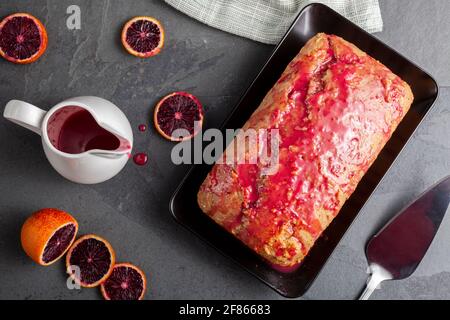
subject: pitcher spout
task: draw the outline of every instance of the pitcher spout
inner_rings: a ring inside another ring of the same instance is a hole
[[[120,143],[119,147],[115,150],[107,150],[93,149],[86,152],[91,155],[92,155],[109,159],[115,159],[123,157],[125,155],[130,158],[132,147],[131,142],[126,139],[121,137],[116,137],[120,140]]]

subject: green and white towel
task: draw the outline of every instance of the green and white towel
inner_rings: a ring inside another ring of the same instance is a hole
[[[164,0],[169,4],[188,15],[213,27],[261,42],[271,44],[278,43],[290,26],[300,10],[305,6],[314,2],[320,2],[329,6],[369,32],[377,32],[382,30],[383,25],[378,0],[257,0]]]

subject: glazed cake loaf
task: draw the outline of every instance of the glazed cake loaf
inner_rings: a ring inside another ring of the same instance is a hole
[[[350,43],[334,35],[316,34],[302,49],[294,59],[242,129],[279,129],[279,164],[274,174],[268,175],[262,174],[263,164],[216,164],[203,183],[198,193],[198,203],[202,211],[260,255],[276,266],[283,267],[292,267],[300,264],[315,242],[337,214],[384,146],[410,107],[413,97],[411,87],[382,64],[369,56]],[[246,159],[250,154],[242,154]],[[244,153],[252,152],[244,149]]]

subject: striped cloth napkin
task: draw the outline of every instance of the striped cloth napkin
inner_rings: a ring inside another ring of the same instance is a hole
[[[377,32],[382,30],[383,24],[378,0],[164,0],[169,4],[188,15],[202,22],[219,29],[264,43],[275,44],[279,42],[290,26],[300,10],[305,6],[314,2],[320,2],[329,6],[369,32]]]

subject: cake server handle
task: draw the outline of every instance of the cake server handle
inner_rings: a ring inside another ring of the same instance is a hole
[[[365,288],[361,295],[360,294],[359,300],[368,300],[373,293],[378,287],[382,281],[382,280],[372,274],[369,278],[368,280]]]
[[[380,283],[386,280],[392,279],[392,275],[386,270],[380,266],[376,264],[371,264],[368,269],[368,272],[370,272],[370,275],[367,281],[366,286],[359,298],[359,300],[368,300],[372,294],[375,290],[380,288]]]

